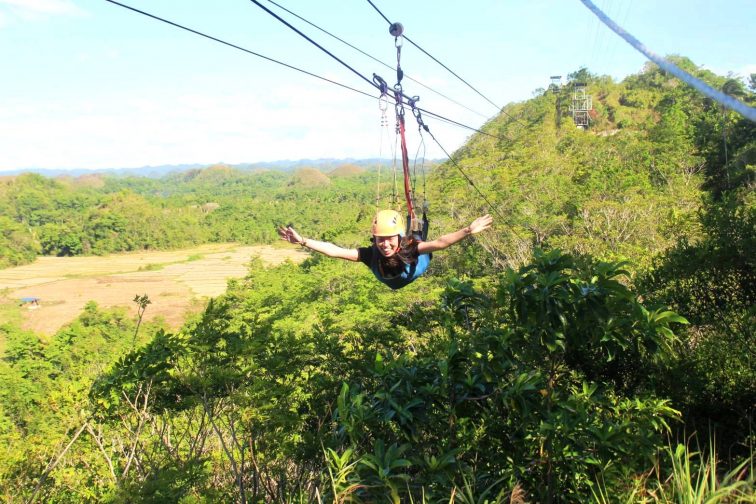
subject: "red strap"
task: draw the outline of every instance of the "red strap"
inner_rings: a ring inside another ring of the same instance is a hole
[[[410,230],[412,225],[412,224],[416,219],[412,197],[412,192],[409,173],[409,160],[406,143],[405,134],[405,124],[404,117],[402,114],[399,118],[399,125],[401,140],[402,163],[403,167],[404,183],[405,194],[408,214],[411,221],[409,224]]]

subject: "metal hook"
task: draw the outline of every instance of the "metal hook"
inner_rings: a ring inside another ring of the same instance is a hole
[[[379,89],[382,95],[386,94],[388,90],[388,86],[387,82],[378,75],[374,73],[373,76],[373,82]]]

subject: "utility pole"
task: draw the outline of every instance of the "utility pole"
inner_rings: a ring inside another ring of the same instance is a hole
[[[561,75],[550,75],[550,81],[549,90],[556,95],[556,110],[555,121],[557,129],[561,127],[562,106],[561,79]]]

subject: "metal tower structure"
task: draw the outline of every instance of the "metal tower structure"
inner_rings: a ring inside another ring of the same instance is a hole
[[[570,107],[574,122],[577,127],[585,129],[589,126],[590,118],[589,113],[592,109],[592,97],[586,94],[586,83],[582,82],[575,82],[573,85],[573,96],[572,103]]]

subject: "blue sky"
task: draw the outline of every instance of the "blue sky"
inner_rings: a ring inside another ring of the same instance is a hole
[[[111,168],[184,163],[234,163],[309,158],[392,157],[393,132],[381,131],[378,101],[307,76],[169,26],[101,0],[0,0],[0,97],[0,171],[28,168]],[[585,65],[592,72],[620,79],[641,69],[646,59],[603,26],[578,0],[477,0],[472,2],[373,0],[388,18],[403,23],[407,35],[499,106],[529,98],[536,88],[548,86],[550,75],[565,75]],[[658,55],[681,54],[719,74],[756,72],[756,1],[646,0],[596,0],[595,4]],[[371,87],[247,0],[123,0],[127,4],[375,95]],[[276,2],[392,66],[397,53],[387,24],[366,0],[281,0]],[[466,110],[407,79],[403,82],[406,93],[421,96],[420,106],[475,128],[497,113],[497,109],[405,41],[401,64],[407,75],[467,106]],[[375,71],[393,85],[396,73],[290,16],[266,0],[260,0],[368,77]],[[462,145],[470,131],[425,118],[437,139],[450,152]],[[410,120],[410,150],[413,157],[421,145]],[[440,158],[444,154],[426,138],[426,156]]]

